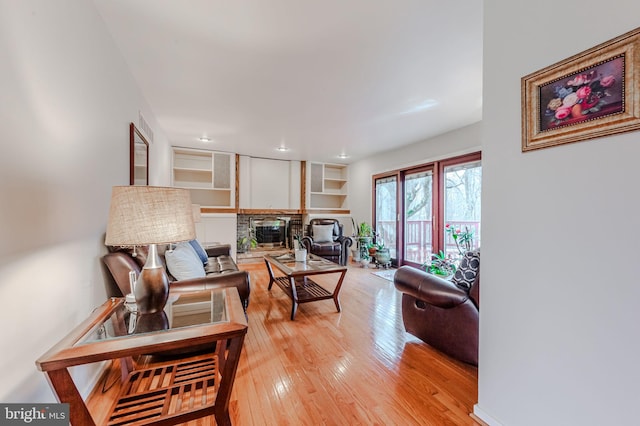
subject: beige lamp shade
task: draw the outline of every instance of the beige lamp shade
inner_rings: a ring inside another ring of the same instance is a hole
[[[201,206],[198,204],[192,204],[193,214],[193,219],[195,223],[197,223],[201,222]]]
[[[112,246],[141,246],[153,244],[166,244],[175,242],[186,241],[196,238],[192,205],[189,191],[185,189],[147,186],[113,186],[105,244]]]

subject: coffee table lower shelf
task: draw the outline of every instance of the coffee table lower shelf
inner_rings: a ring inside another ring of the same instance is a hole
[[[295,284],[298,303],[310,302],[320,300],[324,300],[333,298],[333,294],[309,278],[307,277],[301,277],[295,280]],[[276,277],[275,281],[285,292],[290,293],[291,289],[290,279],[287,277]]]
[[[293,304],[291,318],[293,320],[295,316],[296,309],[298,304],[324,300],[333,299],[338,312],[341,310],[337,295],[327,290],[306,276],[292,278],[284,276],[273,277],[273,281],[293,300]],[[291,281],[295,279],[295,294],[291,288]]]

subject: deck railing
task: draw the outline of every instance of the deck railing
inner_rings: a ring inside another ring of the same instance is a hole
[[[430,256],[433,248],[432,237],[432,229],[433,223],[429,220],[411,220],[406,221],[404,242],[405,240],[405,260],[420,263],[424,263]],[[396,221],[378,221],[376,230],[390,251],[392,257],[396,257],[397,250],[396,244],[395,231]],[[449,221],[448,223],[455,228],[464,230],[467,226],[473,233],[473,248],[477,248],[481,240],[480,231],[480,222],[476,221]],[[445,254],[457,255],[458,251],[455,242],[449,234],[445,234]]]

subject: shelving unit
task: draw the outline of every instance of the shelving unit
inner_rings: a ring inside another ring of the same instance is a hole
[[[339,164],[315,163],[311,163],[308,169],[308,187],[307,208],[314,210],[348,210],[347,196],[348,180],[348,166]]]
[[[134,185],[147,185],[147,159],[148,149],[147,145],[141,144],[135,144],[134,151]]]
[[[172,176],[172,186],[189,189],[191,193],[192,202],[202,207],[215,208],[235,208],[235,155],[230,153],[173,147]]]

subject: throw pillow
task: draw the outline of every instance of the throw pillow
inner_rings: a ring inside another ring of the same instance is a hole
[[[187,241],[177,244],[174,250],[165,252],[165,257],[168,270],[177,280],[182,280],[203,277],[205,276],[205,271],[202,262],[193,248]]]
[[[459,287],[466,290],[469,290],[473,284],[479,271],[480,259],[480,251],[468,251],[463,257],[460,264],[451,281]]]
[[[313,237],[314,242],[333,242],[333,232],[334,224],[328,225],[312,225]]]
[[[199,242],[198,240],[194,239],[195,240],[190,240],[189,242],[200,259],[202,261],[203,265],[206,265],[208,261],[208,256],[205,250]]]

